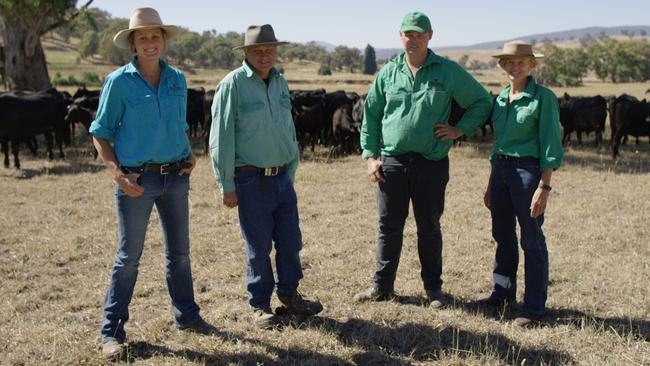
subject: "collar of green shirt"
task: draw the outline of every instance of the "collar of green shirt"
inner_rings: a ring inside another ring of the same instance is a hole
[[[250,78],[254,75],[257,75],[247,62],[247,60],[242,61],[242,65],[246,73],[246,76]],[[274,76],[279,74],[279,73],[275,67],[272,67],[269,73],[269,78],[274,77]]]
[[[442,61],[442,57],[436,54],[430,49],[428,49],[428,54],[424,64],[419,68],[423,68],[435,63],[440,64]],[[406,54],[407,53],[403,52],[394,59],[398,67],[408,71],[410,73],[408,66],[406,62]]]
[[[536,81],[530,74],[527,78],[527,83],[525,89],[513,100],[518,100],[524,97],[533,98],[535,94],[536,86]],[[509,94],[511,89],[511,84],[507,84],[502,90],[498,97],[499,101],[506,104],[509,98]]]

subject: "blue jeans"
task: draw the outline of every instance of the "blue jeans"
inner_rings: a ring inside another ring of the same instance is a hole
[[[449,177],[449,161],[447,157],[438,161],[428,160],[415,152],[402,155],[382,157],[381,169],[386,182],[378,182],[377,195],[377,203],[379,215],[377,254],[377,268],[373,280],[375,289],[386,292],[392,291],[401,254],[404,225],[409,212],[409,202],[413,202],[413,208],[417,230],[417,238],[418,252],[421,265],[421,277],[426,291],[440,291],[442,284],[442,235],[439,222],[444,210],[445,192]]]
[[[263,309],[269,307],[272,294],[275,286],[278,296],[290,296],[297,289],[299,281],[303,277],[299,255],[302,245],[297,204],[297,197],[292,183],[287,173],[283,172],[275,176],[265,177],[256,172],[244,171],[236,171],[235,178],[240,226],[245,245],[247,257],[247,289],[250,306],[254,309]],[[274,276],[270,254],[275,243],[275,261],[277,272],[277,282]]]
[[[494,283],[493,296],[512,300],[516,299],[517,283],[517,271],[519,260],[518,242],[516,231],[516,218],[520,227],[521,244],[525,260],[525,292],[522,312],[538,317],[544,314],[547,295],[549,265],[547,248],[542,228],[544,220],[543,214],[536,218],[530,217],[530,205],[541,176],[538,158],[522,158],[514,161],[494,160],[490,180],[490,207],[492,219],[492,235],[497,244],[493,274]]]
[[[189,175],[185,174],[181,176],[174,174],[164,175],[154,172],[142,172],[138,180],[139,184],[144,188],[144,194],[138,197],[129,197],[116,186],[115,193],[119,233],[118,248],[112,272],[110,284],[104,301],[104,315],[101,330],[102,341],[114,340],[123,341],[125,337],[124,324],[129,318],[128,306],[131,300],[138,272],[139,263],[143,249],[146,232],[153,206],[156,207],[161,225],[165,247],[166,270],[166,280],[177,325],[182,326],[191,324],[200,318],[199,307],[194,300],[193,287],[189,253],[189,208],[188,203]]]

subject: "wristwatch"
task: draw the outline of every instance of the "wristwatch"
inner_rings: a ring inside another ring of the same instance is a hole
[[[538,187],[544,190],[551,191],[552,189],[552,187],[550,185],[546,184],[541,181],[540,180]]]

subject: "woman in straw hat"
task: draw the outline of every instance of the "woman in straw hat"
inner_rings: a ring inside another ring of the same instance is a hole
[[[492,224],[492,234],[497,244],[493,275],[494,287],[487,303],[498,307],[515,303],[517,280],[516,276],[519,258],[515,219],[519,222],[522,247],[525,261],[525,294],[521,313],[515,320],[515,324],[526,327],[544,316],[548,282],[548,252],[542,228],[544,214],[551,189],[551,173],[560,166],[563,156],[559,123],[559,110],[557,98],[552,91],[538,84],[530,74],[542,56],[533,53],[531,44],[521,41],[513,41],[504,44],[502,52],[494,56],[510,81],[496,98],[492,115],[495,140],[490,158],[491,164],[491,174],[484,197],[484,204],[491,210]]]
[[[188,126],[185,119],[187,94],[186,80],[180,71],[166,64],[161,58],[167,40],[179,32],[177,27],[163,24],[156,10],[148,7],[133,10],[128,28],[117,33],[113,40],[118,47],[132,50],[133,60],[107,76],[101,92],[97,115],[90,128],[94,144],[116,183],[115,192],[119,234],[118,248],[104,305],[104,313],[101,331],[103,355],[109,359],[122,355],[125,336],[124,324],[129,318],[128,306],[132,297],[151,209],[155,206],[160,220],[165,246],[167,284],[177,328],[203,333],[211,333],[213,328],[200,317],[199,308],[194,299],[189,252],[189,211],[188,204],[189,176],[196,163],[186,133]]]

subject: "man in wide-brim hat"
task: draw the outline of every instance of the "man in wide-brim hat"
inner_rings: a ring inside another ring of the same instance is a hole
[[[210,136],[210,149],[215,174],[223,196],[223,204],[231,208],[238,207],[240,225],[245,244],[247,257],[247,288],[249,303],[254,312],[254,324],[261,328],[273,328],[277,323],[277,312],[305,315],[318,314],[323,308],[320,302],[305,300],[297,290],[300,280],[303,276],[299,254],[302,245],[298,214],[297,199],[293,184],[299,157],[299,153],[291,110],[291,101],[287,82],[274,67],[276,60],[278,46],[287,42],[278,41],[270,24],[260,25],[250,26],[245,33],[244,44],[235,48],[244,50],[246,56],[242,66],[228,74],[217,86],[212,107],[212,124]],[[281,304],[274,314],[271,308],[271,298],[274,288]],[[274,276],[270,254],[274,245],[277,281]]]

